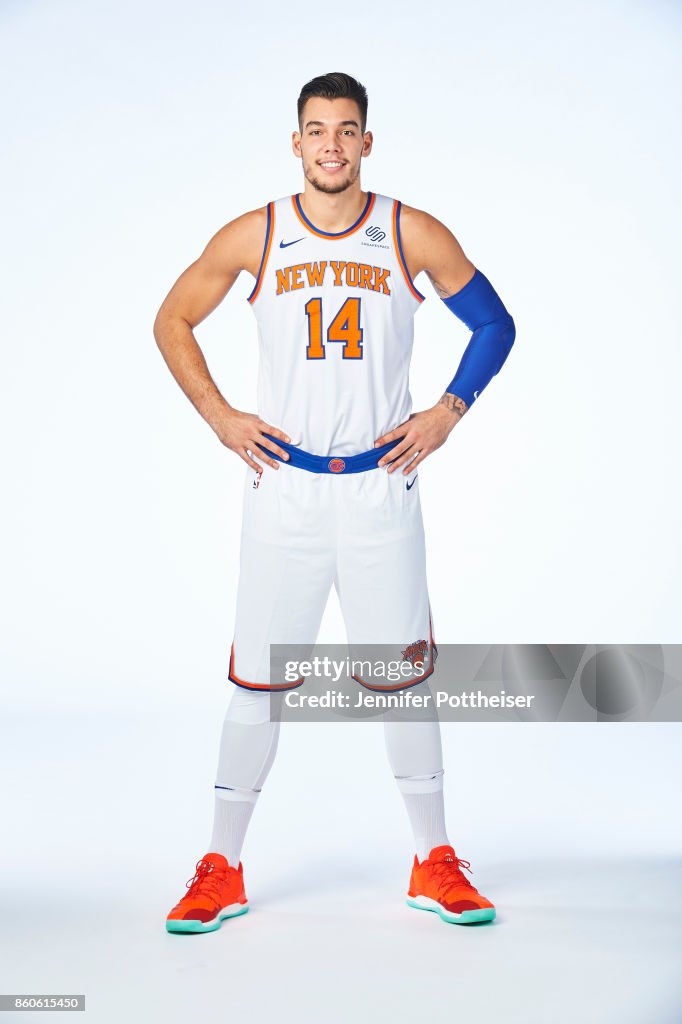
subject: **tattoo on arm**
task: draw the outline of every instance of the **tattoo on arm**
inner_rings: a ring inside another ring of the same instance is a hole
[[[465,414],[468,408],[467,404],[460,398],[448,392],[447,392],[439,399],[439,404],[443,404],[451,411],[456,412],[461,416]]]
[[[447,298],[451,294],[451,290],[446,288],[443,284],[436,280],[432,274],[427,270],[426,272],[436,292],[440,298]]]

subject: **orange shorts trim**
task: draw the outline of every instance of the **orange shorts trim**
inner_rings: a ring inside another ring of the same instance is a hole
[[[231,652],[228,673],[228,677],[230,681],[243,688],[254,691],[280,692],[290,690],[302,685],[305,680],[304,676],[294,683],[270,684],[259,684],[246,681],[237,676],[234,670],[234,642],[231,647]]]

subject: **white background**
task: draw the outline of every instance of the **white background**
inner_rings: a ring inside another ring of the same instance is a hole
[[[230,688],[225,681],[234,614],[243,463],[222,447],[173,382],[151,336],[155,313],[174,280],[230,218],[303,186],[290,144],[299,87],[315,74],[344,69],[368,86],[375,150],[363,168],[363,186],[431,211],[453,230],[470,259],[490,278],[516,321],[517,343],[504,369],[420,474],[436,639],[441,643],[563,642],[670,643],[680,642],[679,309],[680,8],[671,3],[437,3],[342,6],[66,0],[3,4],[0,19],[3,359],[2,650],[7,890],[15,931],[2,991],[88,991],[92,1020],[105,1020],[123,980],[146,1001],[148,1020],[156,997],[177,1008],[251,1007],[251,964],[264,975],[289,965],[285,956],[328,948],[317,932],[322,914],[335,938],[346,982],[352,950],[376,968],[361,984],[368,1018],[382,1011],[389,990],[405,1012],[445,1011],[455,961],[466,965],[456,1006],[476,1012],[490,979],[477,971],[516,950],[518,972],[499,992],[509,1020],[559,1020],[552,970],[566,961],[587,974],[590,999],[579,1004],[582,1020],[678,1020],[680,1004],[658,916],[679,905],[678,726],[444,726],[449,825],[459,853],[473,861],[475,882],[501,906],[495,941],[400,909],[412,845],[375,726],[290,727],[247,840],[255,913],[192,945],[163,933],[163,920],[208,841],[217,742]],[[256,343],[246,275],[196,333],[216,380],[233,406],[254,410]],[[411,384],[415,410],[434,404],[452,376],[469,335],[419,279],[428,298],[417,318]],[[276,1003],[298,1019],[319,1020],[320,999],[330,998],[341,1021],[355,1010],[350,988],[320,962],[294,1000]],[[223,990],[234,934],[250,937],[238,973],[247,988]],[[418,940],[433,971],[417,984],[399,955]],[[615,951],[603,928],[613,919],[616,937],[636,919],[655,930]],[[319,639],[343,640],[340,612],[332,595]],[[555,954],[557,909],[565,918],[563,957]],[[566,901],[551,888],[557,878],[577,884]],[[622,868],[586,866],[593,855]],[[531,892],[538,871],[553,881]]]

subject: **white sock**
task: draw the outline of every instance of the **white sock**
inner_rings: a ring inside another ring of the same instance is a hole
[[[258,794],[254,792],[251,798],[244,799],[245,791],[225,791],[215,788],[215,808],[213,830],[210,845],[210,851],[222,854],[231,866],[238,867],[240,861],[242,848],[248,826],[254,809]]]
[[[450,844],[445,825],[443,786],[443,771],[436,776],[401,778],[395,779],[402,794],[414,835],[417,856],[421,862],[427,858],[434,847]]]
[[[222,854],[234,868],[238,866],[247,829],[262,786],[271,768],[278,745],[279,722],[270,722],[270,693],[266,691],[250,691],[236,687],[224,720],[220,746],[215,789],[214,822],[209,851]]]
[[[436,719],[424,721],[385,721],[385,742],[390,765],[405,804],[414,835],[416,851],[420,861],[427,858],[433,848],[442,845],[450,845],[445,825],[443,786],[443,767],[440,722]]]

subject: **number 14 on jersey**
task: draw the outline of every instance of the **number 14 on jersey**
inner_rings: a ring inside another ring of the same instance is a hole
[[[342,355],[344,359],[361,359],[363,355],[362,343],[363,331],[360,325],[361,297],[351,297],[346,299],[327,328],[326,343],[337,342],[343,344]],[[304,307],[308,322],[308,342],[306,353],[308,359],[326,359],[326,348],[323,340],[322,301],[320,297],[309,300]]]

